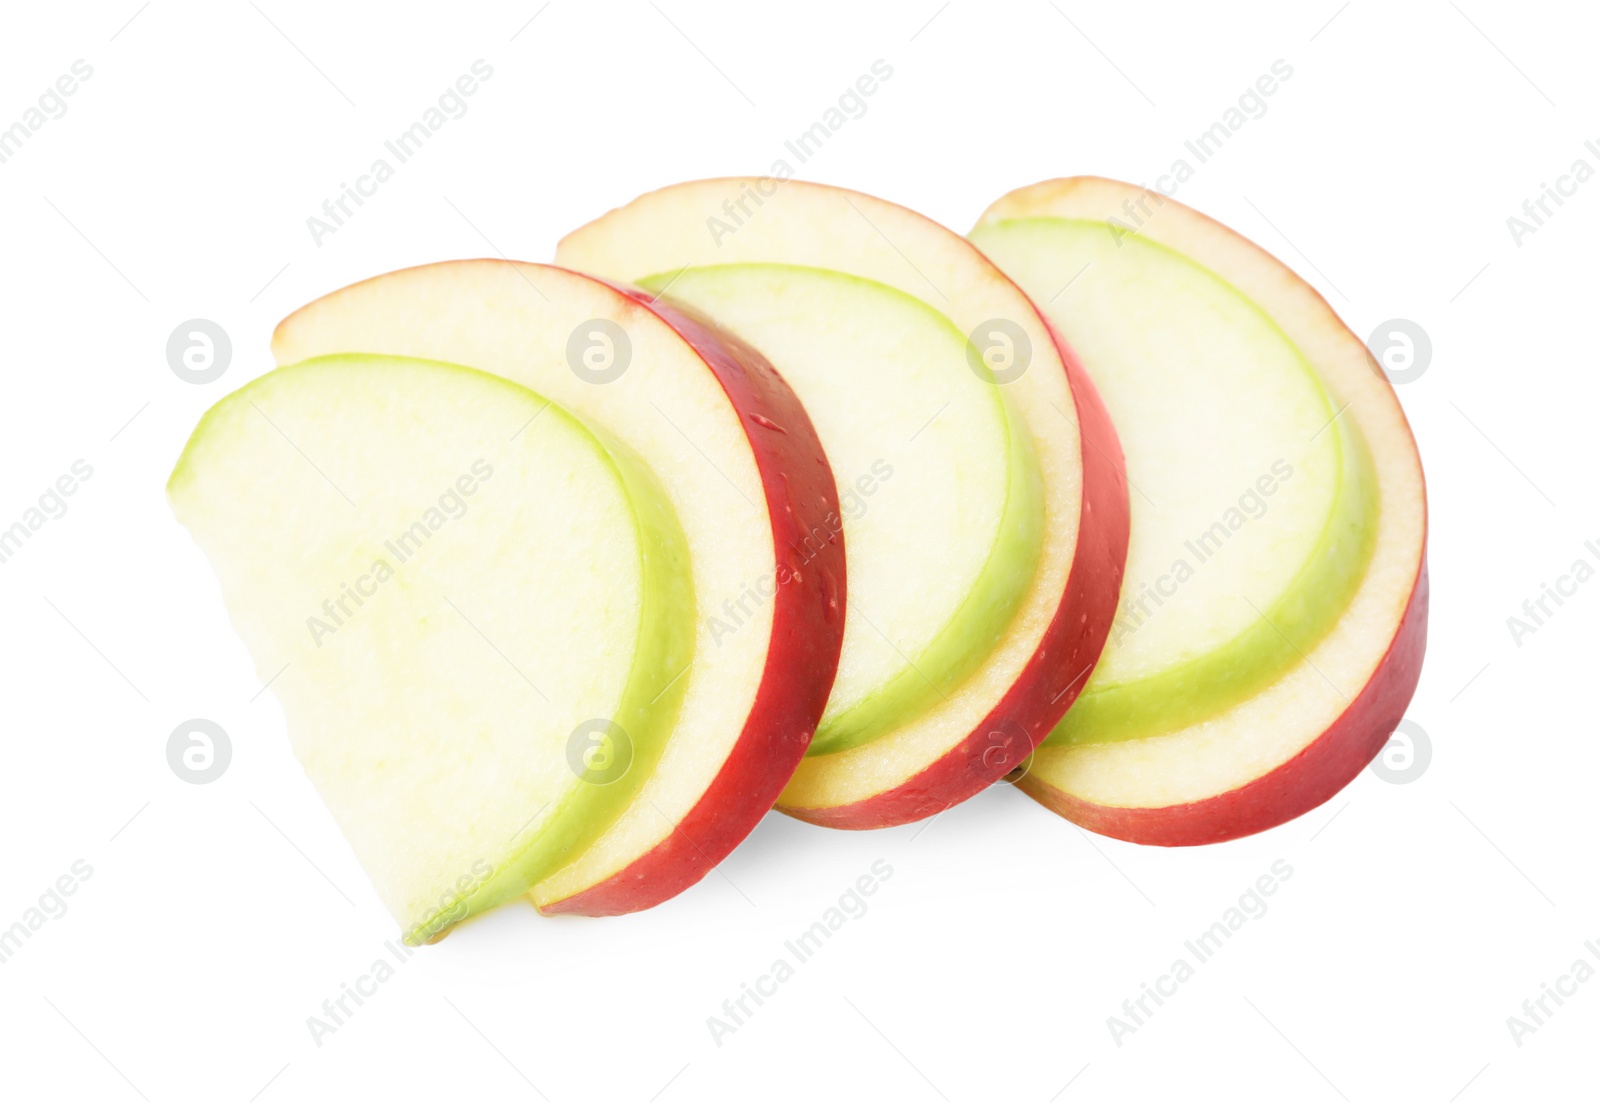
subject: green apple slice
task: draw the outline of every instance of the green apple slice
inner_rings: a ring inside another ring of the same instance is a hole
[[[641,286],[702,313],[765,354],[805,405],[839,484],[842,516],[830,524],[842,528],[850,587],[838,675],[807,755],[824,755],[860,746],[920,717],[989,656],[1015,614],[1036,573],[1043,521],[1042,481],[1030,436],[987,367],[950,320],[921,300],[881,283],[822,268],[777,264],[732,264],[682,269],[637,281]]]
[[[355,354],[314,359],[274,370],[217,403],[196,427],[167,487],[174,512],[213,562],[232,621],[283,705],[294,750],[410,943],[428,941],[467,916],[519,895],[595,840],[643,786],[677,717],[683,670],[693,649],[693,598],[684,535],[650,472],[632,455],[530,390],[470,368],[395,357]]]
[[[1228,709],[1277,679],[1331,630],[1357,589],[1373,546],[1377,502],[1371,460],[1359,431],[1344,418],[1303,353],[1259,307],[1211,271],[1171,249],[1094,221],[1048,217],[986,221],[971,234],[974,241],[1033,297],[1087,368],[1106,403],[1123,444],[1130,486],[1131,525],[1127,571],[1112,637],[1083,694],[1045,743],[1089,744],[1147,737],[1185,727]]]

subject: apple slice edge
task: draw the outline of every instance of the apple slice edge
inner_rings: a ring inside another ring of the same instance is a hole
[[[740,413],[749,435],[765,434],[767,446],[754,448],[761,479],[768,496],[775,547],[790,560],[778,565],[772,643],[755,701],[741,733],[713,781],[665,839],[606,878],[570,895],[545,898],[535,886],[534,899],[542,914],[617,915],[646,909],[673,897],[701,879],[744,838],[767,813],[805,753],[831,689],[842,646],[847,583],[843,541],[832,532],[801,572],[797,552],[816,528],[801,522],[820,503],[824,518],[840,509],[833,473],[798,398],[762,354],[708,321],[636,288],[604,281],[664,319],[703,357]],[[788,740],[782,718],[794,712],[809,719],[804,740]],[[793,679],[788,673],[799,668],[827,678]]]
[[[1210,268],[1257,303],[1303,349],[1369,439],[1376,433],[1390,461],[1379,471],[1380,495],[1389,495],[1390,507],[1379,514],[1380,547],[1346,615],[1379,616],[1382,627],[1367,647],[1342,646],[1356,658],[1345,662],[1363,681],[1349,697],[1315,667],[1321,647],[1297,670],[1307,683],[1318,677],[1345,700],[1324,722],[1306,722],[1305,739],[1286,754],[1282,736],[1258,737],[1247,755],[1278,760],[1252,776],[1243,756],[1229,783],[1207,794],[1205,784],[1155,786],[1157,791],[1190,790],[1179,800],[1136,801],[1139,784],[1116,785],[1114,770],[1151,772],[1163,746],[1177,748],[1190,766],[1228,737],[1195,729],[1142,741],[1080,749],[1041,749],[1035,762],[1048,764],[1019,778],[1018,787],[1042,804],[1084,827],[1132,842],[1171,846],[1217,842],[1260,832],[1306,813],[1338,793],[1383,749],[1418,685],[1425,646],[1428,603],[1426,487],[1414,439],[1392,386],[1365,347],[1319,293],[1267,250],[1204,214],[1133,185],[1095,176],[1046,181],[1009,193],[986,210],[979,223],[1012,217],[1128,218],[1125,205],[1142,197],[1155,200],[1154,210],[1136,230]],[[1090,797],[1071,788],[1078,782],[1100,794]],[[1119,790],[1123,800],[1104,799]]]

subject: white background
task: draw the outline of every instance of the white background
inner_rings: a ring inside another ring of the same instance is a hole
[[[499,1100],[1462,1100],[1592,1099],[1600,980],[1588,983],[1519,1048],[1505,1022],[1597,940],[1594,694],[1600,582],[1590,583],[1518,647],[1505,621],[1600,538],[1593,483],[1598,179],[1517,246],[1505,220],[1600,138],[1597,23],[1570,4],[1321,4],[811,3],[782,12],[747,3],[430,5],[404,17],[388,5],[121,0],[107,5],[8,5],[0,27],[0,127],[14,122],[80,57],[95,74],[0,172],[0,304],[6,389],[0,408],[0,523],[8,525],[80,457],[95,474],[0,573],[5,755],[0,775],[0,928],[82,858],[94,874],[0,971],[0,1096],[13,1100],[298,1101],[480,1095]],[[561,233],[654,186],[707,175],[763,171],[879,57],[894,76],[799,174],[884,195],[964,231],[991,200],[1018,185],[1081,172],[1152,182],[1279,57],[1295,75],[1178,196],[1252,236],[1308,276],[1363,338],[1387,318],[1415,319],[1434,343],[1430,370],[1400,390],[1430,477],[1433,608],[1427,664],[1409,716],[1431,736],[1432,765],[1406,786],[1365,774],[1325,807],[1265,835],[1200,850],[1147,849],[1088,836],[1002,785],[931,823],[872,833],[835,833],[773,815],[705,882],[654,912],[611,921],[545,920],[514,904],[421,951],[318,1048],[305,1021],[376,959],[395,929],[287,749],[281,714],[227,625],[209,567],[165,507],[163,481],[201,411],[269,366],[269,328],[290,309],[338,285],[407,264],[490,253],[547,261]],[[342,229],[315,246],[305,222],[480,57],[495,74],[452,122]],[[1191,982],[1118,1047],[1105,1024],[1279,858],[1294,876]],[[715,1044],[706,1022],[880,858],[894,875],[850,922],[736,1033]],[[186,785],[166,765],[167,735],[189,717],[215,719],[232,736],[233,764],[214,784]],[[193,317],[215,319],[233,337],[233,364],[219,382],[195,387],[167,368],[167,335]]]

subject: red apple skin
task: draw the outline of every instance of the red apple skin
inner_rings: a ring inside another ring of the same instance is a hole
[[[708,364],[741,417],[751,444],[766,496],[778,557],[772,631],[768,657],[753,707],[735,745],[710,786],[666,839],[606,880],[540,909],[543,914],[618,915],[646,909],[669,899],[700,880],[753,830],[775,801],[807,750],[832,688],[843,641],[846,572],[838,496],[833,474],[813,425],[796,395],[761,353],[703,318],[627,286],[612,285],[663,319],[683,336]]]
[[[948,752],[899,785],[849,805],[811,808],[778,807],[782,812],[808,822],[832,828],[862,830],[898,825],[932,816],[972,797],[1019,765],[1052,730],[1081,691],[1106,642],[1119,599],[1129,537],[1128,489],[1122,450],[1108,413],[1088,374],[1060,334],[1049,329],[1066,369],[1081,435],[1082,488],[1078,542],[1062,600],[1037,649],[1016,682],[979,726]]]
[[[1426,643],[1429,586],[1425,555],[1406,609],[1388,649],[1368,683],[1335,722],[1290,760],[1239,788],[1195,802],[1175,806],[1122,808],[1099,805],[1063,792],[1029,775],[1016,783],[1026,793],[1056,813],[1091,831],[1135,843],[1174,847],[1221,842],[1257,833],[1287,822],[1326,802],[1356,777],[1386,745],[1412,697],[1419,680]]]

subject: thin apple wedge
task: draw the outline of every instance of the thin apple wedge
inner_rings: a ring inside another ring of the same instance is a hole
[[[818,757],[867,745],[915,720],[982,666],[1008,628],[1035,575],[1043,525],[1042,481],[1028,428],[986,367],[970,364],[966,336],[927,303],[885,285],[827,270],[793,266],[737,264],[688,269],[639,281],[647,291],[670,285],[669,300],[704,313],[757,348],[781,350],[781,372],[805,405],[841,484],[842,530],[852,584],[839,671],[808,755]],[[723,633],[738,632],[743,594],[729,595]]]
[[[1228,839],[1273,827],[1322,803],[1349,782],[1387,742],[1417,683],[1426,634],[1425,495],[1420,460],[1393,390],[1359,341],[1313,289],[1253,243],[1175,201],[1113,180],[1077,177],[1013,191],[986,211],[971,238],[1042,304],[1053,326],[1081,356],[1121,432],[1133,493],[1129,567],[1111,642],[1077,705],[1037,752],[1018,785],[1038,800],[1087,828],[1136,842],[1181,845]],[[1125,223],[1128,210],[1150,211],[1133,234]]]
[[[196,428],[168,483],[172,507],[214,564],[230,616],[284,708],[293,749],[411,944],[438,938],[457,921],[522,893],[584,852],[641,792],[672,731],[683,689],[674,679],[693,652],[693,592],[685,538],[656,479],[624,446],[601,438],[548,400],[495,376],[454,365],[359,354],[310,360],[269,372],[216,404]]]
[[[548,397],[631,449],[656,474],[688,544],[695,599],[693,660],[675,673],[684,701],[659,762],[636,798],[582,855],[536,884],[532,898],[545,911],[602,915],[633,911],[664,901],[700,879],[744,838],[770,807],[808,746],[833,680],[843,632],[846,569],[839,540],[814,541],[840,509],[831,471],[804,409],[761,355],[696,319],[590,277],[552,267],[489,259],[432,264],[380,276],[329,294],[282,321],[272,343],[279,363],[353,350],[446,360],[492,372]],[[772,598],[750,608],[740,632],[722,636],[723,603],[733,588],[759,590]]]
[[[971,796],[1015,767],[1058,721],[1082,686],[1105,640],[1121,577],[1127,530],[1127,493],[1114,432],[1094,391],[1025,295],[963,238],[912,211],[859,193],[804,182],[736,179],[688,183],[650,193],[567,236],[557,262],[615,280],[636,282],[705,314],[763,352],[811,410],[842,486],[853,486],[860,510],[842,522],[852,581],[840,675],[818,741],[778,800],[781,811],[828,827],[872,828],[925,818]],[[743,215],[730,231],[724,201],[736,201]],[[871,470],[880,459],[894,472],[887,482]]]

